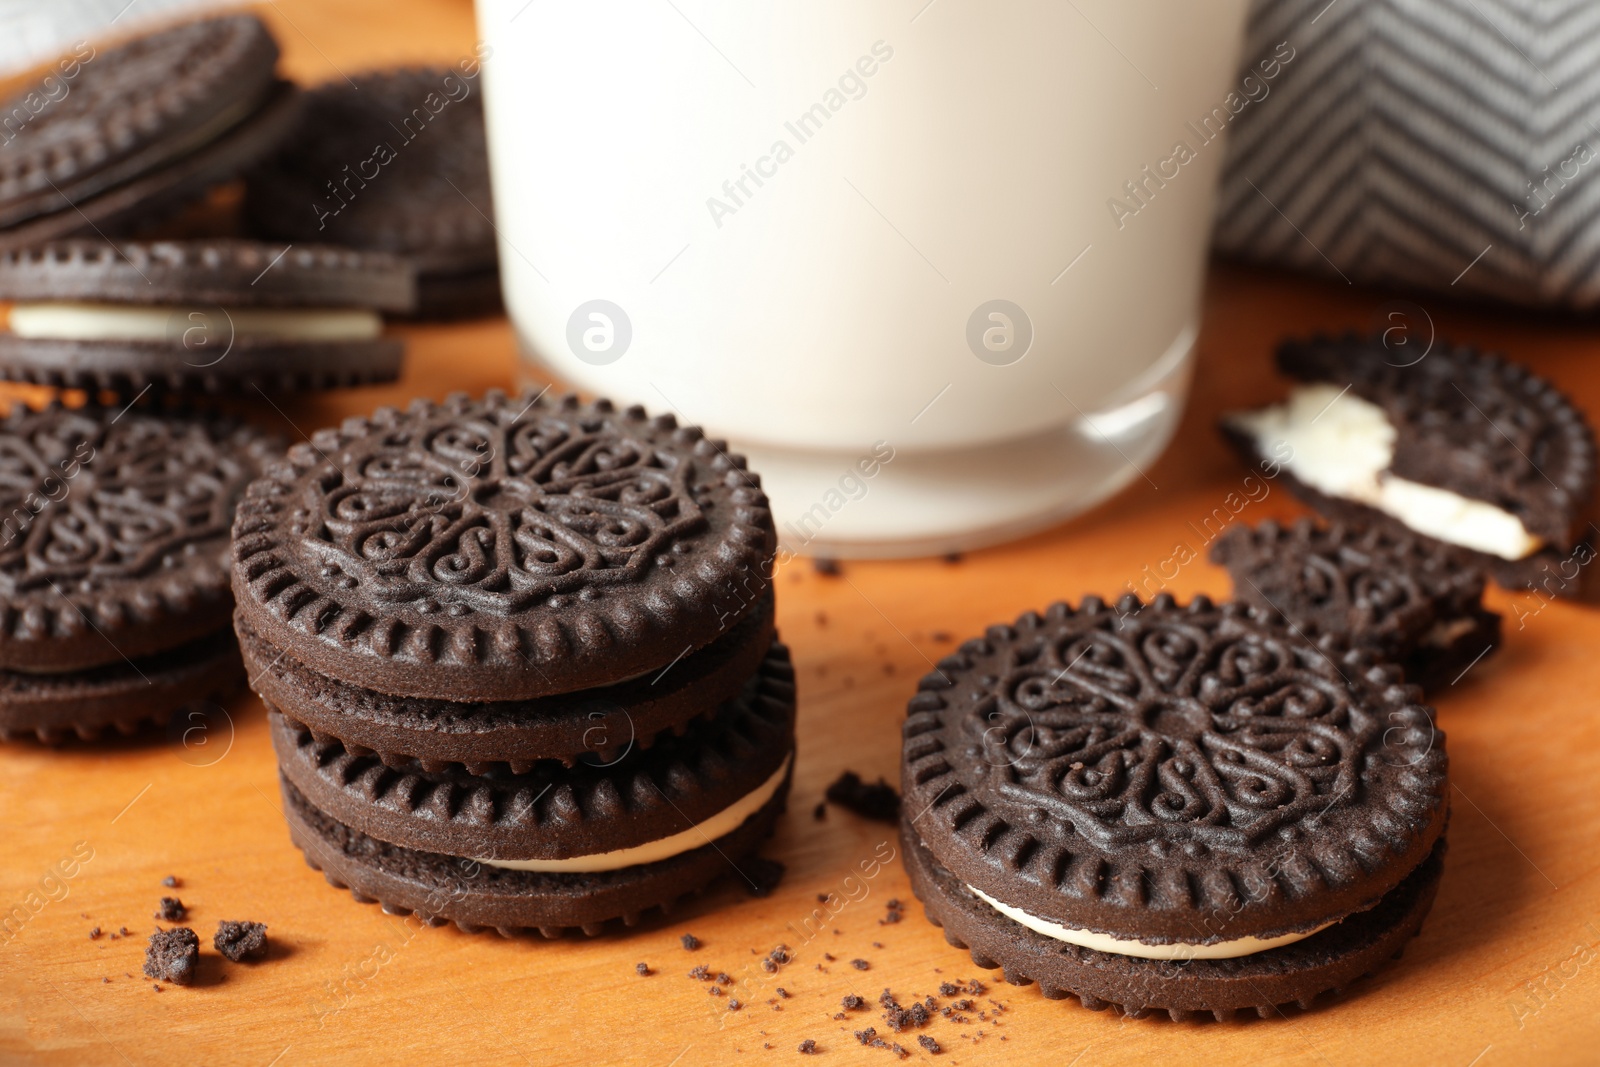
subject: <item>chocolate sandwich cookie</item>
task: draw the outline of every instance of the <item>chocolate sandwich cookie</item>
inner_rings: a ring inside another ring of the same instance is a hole
[[[177,25],[100,51],[85,46],[2,106],[4,151],[0,153],[0,248],[18,248],[76,234],[121,234],[237,175],[275,149],[296,125],[299,101],[294,89],[275,75],[278,47],[260,20],[251,15],[232,15]]]
[[[1111,608],[1096,598],[1023,616],[964,644],[921,681],[904,726],[902,830],[913,888],[936,923],[981,966],[1000,966],[1011,983],[1038,982],[1046,997],[1078,996],[1088,1007],[1222,1017],[1248,1008],[1264,1015],[1346,985],[1394,956],[1419,928],[1438,883],[1449,797],[1443,741],[1416,687],[1399,683],[1399,671],[1354,650],[1334,657],[1241,603],[1217,607],[1203,597],[1181,606],[1165,594],[1144,605],[1130,595]]]
[[[74,240],[0,254],[0,300],[12,301],[6,332],[0,333],[0,377],[49,385],[137,393],[152,385],[174,390],[305,389],[388,381],[398,377],[403,353],[401,340],[383,336],[381,312],[409,309],[415,297],[410,265],[393,257],[322,246],[284,246],[234,240],[135,242]]]
[[[1600,534],[1591,523],[1597,469],[1593,431],[1571,401],[1551,384],[1501,357],[1438,342],[1421,360],[1404,363],[1379,340],[1347,336],[1286,343],[1277,352],[1278,369],[1297,382],[1285,404],[1225,417],[1222,432],[1248,462],[1284,479],[1291,490],[1331,519],[1423,537],[1461,551],[1503,586],[1569,596],[1590,595],[1599,583],[1589,576]]]
[[[257,234],[278,240],[331,242],[408,257],[418,268],[419,317],[451,318],[494,313],[501,307],[483,108],[474,60],[453,68],[418,68],[358,74],[308,92],[301,132],[249,176],[245,204],[246,219]]]
[[[39,411],[18,408],[0,424],[0,732],[9,737],[32,732],[48,742],[113,726],[127,731],[144,719],[161,718],[184,702],[221,695],[241,678],[241,663],[227,624],[231,613],[229,535],[234,507],[245,486],[282,447],[276,439],[224,417],[95,407],[68,409],[58,405]]]
[[[235,520],[235,586],[241,622],[261,641],[318,674],[389,695],[461,702],[527,701],[599,687],[661,670],[711,644],[765,603],[776,539],[766,498],[740,456],[667,416],[648,417],[642,409],[492,392],[480,400],[457,394],[441,404],[418,400],[404,412],[388,408],[313,435],[250,487]]]
[[[1282,614],[1299,635],[1314,641],[1332,635],[1348,646],[1369,649],[1377,660],[1399,664],[1408,680],[1430,691],[1454,681],[1465,669],[1490,653],[1499,644],[1500,615],[1482,607],[1483,575],[1461,554],[1415,536],[1399,536],[1385,529],[1320,524],[1304,518],[1286,529],[1271,519],[1254,528],[1236,523],[1212,547],[1210,558],[1230,570],[1237,600]]]
[[[467,930],[493,926],[505,935],[536,929],[550,937],[574,927],[594,935],[613,918],[633,926],[646,911],[671,908],[678,898],[739,869],[769,834],[786,801],[794,755],[794,685],[787,649],[773,644],[757,675],[713,716],[645,750],[633,750],[610,765],[540,765],[530,772],[476,775],[460,768],[395,770],[274,711],[271,718],[291,836],[312,865],[362,900],[377,900],[391,913],[414,912],[432,924],[453,921]]]

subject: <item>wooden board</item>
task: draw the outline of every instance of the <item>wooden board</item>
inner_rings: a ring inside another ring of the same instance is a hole
[[[921,996],[949,978],[983,977],[989,1020],[927,1027],[946,1052],[931,1062],[1098,1064],[1206,1061],[1335,1065],[1594,1063],[1600,1027],[1600,882],[1596,878],[1600,783],[1600,612],[1495,592],[1492,604],[1507,615],[1507,647],[1440,698],[1456,791],[1446,880],[1431,918],[1402,961],[1314,1012],[1222,1025],[1123,1020],[1002,984],[947,944],[912,901],[902,923],[882,925],[888,899],[911,900],[898,859],[865,879],[858,865],[895,844],[891,829],[835,811],[819,823],[810,814],[824,786],[844,768],[894,777],[902,710],[916,678],[957,639],[1054,599],[1139,588],[1223,592],[1225,576],[1204,561],[1171,562],[1205,549],[1209,519],[1245,477],[1209,430],[1219,409],[1266,400],[1282,390],[1268,370],[1271,345],[1285,332],[1371,327],[1389,305],[1381,293],[1223,266],[1210,282],[1194,399],[1175,448],[1119,499],[1081,520],[1014,545],[947,561],[847,564],[839,577],[820,576],[802,559],[778,575],[780,626],[797,659],[801,697],[800,755],[790,813],[767,852],[789,866],[780,890],[760,900],[726,884],[676,920],[626,935],[551,943],[420,928],[330,888],[287,841],[261,706],[251,697],[233,701],[228,722],[202,737],[44,749],[27,743],[0,747],[0,910],[22,905],[28,918],[0,944],[0,1063],[267,1064],[471,1062],[489,1064],[792,1062],[801,1040],[814,1039],[828,1062],[891,1062],[891,1053],[860,1048],[850,1031],[882,1022],[875,1010],[834,1020],[843,994]],[[286,0],[268,7],[295,77],[320,80],[375,65],[467,55],[474,37],[467,3]],[[512,384],[517,371],[507,324],[493,320],[461,326],[409,328],[410,364],[402,384],[262,408],[256,416],[294,437],[384,403]],[[1421,297],[1439,334],[1506,348],[1569,390],[1592,416],[1600,416],[1600,330],[1546,316],[1486,313]],[[219,918],[267,921],[276,950],[257,966],[224,965],[210,950],[199,986],[158,992],[137,975],[164,875],[175,874],[205,940]],[[685,973],[699,963],[732,974],[739,1012]],[[804,933],[820,892],[851,900],[819,937]],[[1276,488],[1240,512],[1250,522],[1301,510]],[[756,965],[779,942],[796,957],[775,979]],[[131,939],[87,938],[95,926],[133,931]],[[705,942],[695,954],[678,945],[687,930]]]

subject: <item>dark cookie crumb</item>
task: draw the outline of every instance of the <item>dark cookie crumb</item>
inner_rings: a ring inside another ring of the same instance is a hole
[[[638,962],[635,969],[638,975],[643,976],[649,976],[654,973],[650,968],[646,962]]]
[[[702,981],[711,981],[711,974],[707,965],[699,965],[688,972],[688,976],[694,979]]]
[[[733,979],[727,972],[719,972],[715,977],[715,982],[720,985],[727,985],[732,984]]]
[[[825,795],[828,802],[839,805],[865,818],[889,822],[899,819],[900,795],[881,776],[876,785],[867,785],[855,772],[846,770],[826,789]]]
[[[187,915],[187,908],[178,897],[162,897],[154,917],[159,920],[174,922],[182,921]]]
[[[740,1010],[742,1006],[740,1001],[731,997],[728,1004],[729,1011],[736,1011]]]
[[[697,951],[702,945],[701,940],[691,933],[685,933],[680,940],[683,948],[688,951]]]
[[[792,958],[787,945],[783,944],[779,944],[769,953],[767,958],[780,965],[788,963]]]
[[[159,993],[163,991],[163,988],[158,984],[152,982],[152,987],[155,992]]]
[[[776,889],[785,874],[786,868],[782,862],[761,857],[752,857],[746,861],[744,873],[748,880],[747,888],[751,895],[759,898],[768,896]]]
[[[170,888],[177,888],[181,886],[181,880],[174,876],[168,875],[162,879],[161,885]]]
[[[760,965],[763,971],[767,973],[777,973],[778,967],[770,958],[762,958]]]
[[[157,930],[150,938],[143,970],[146,976],[182,985],[190,983],[193,979],[199,952],[199,939],[192,929],[185,927],[177,927],[167,931]]]
[[[864,1030],[854,1032],[854,1035],[862,1045],[871,1045],[876,1038],[876,1032],[875,1028],[869,1027]]]
[[[844,996],[841,1003],[843,1007],[848,1010],[856,1010],[866,1007],[866,1001],[858,995],[852,994]]]
[[[823,952],[824,959],[828,962],[834,962],[836,958],[831,953]]]
[[[813,817],[815,821],[825,821],[827,813],[826,802],[819,802],[813,810]],[[826,899],[825,895],[819,894],[822,899]]]
[[[102,934],[102,929],[98,926],[94,926],[89,932],[88,937],[92,940],[98,939]]]
[[[842,568],[838,561],[829,557],[813,557],[812,562],[815,572],[820,575],[832,577],[842,574]]]
[[[214,948],[222,955],[233,962],[241,962],[247,959],[259,959],[265,956],[267,951],[266,925],[257,921],[220,921],[213,942]]]
[[[850,961],[850,965],[856,969],[861,971],[865,971],[869,969],[870,965],[866,959],[856,958]]]
[[[801,1054],[812,1055],[818,1054],[819,1050],[815,1040],[811,1039],[806,1039],[799,1044],[798,1050]]]
[[[722,996],[723,992],[721,988],[713,984],[708,990],[709,995],[716,996]]]
[[[879,925],[897,924],[903,920],[904,916],[903,902],[897,898],[892,898],[886,903],[886,915],[879,921]]]
[[[791,996],[784,987],[777,987],[775,991],[778,998],[787,999]]]

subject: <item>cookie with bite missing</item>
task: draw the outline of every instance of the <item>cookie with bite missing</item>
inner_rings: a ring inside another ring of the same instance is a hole
[[[904,723],[902,832],[913,889],[949,940],[1014,983],[1036,982],[1047,998],[1077,997],[1087,1007],[1184,1018],[1277,1013],[1282,1004],[1306,1005],[1385,964],[1418,932],[1438,885],[1450,799],[1444,741],[1417,689],[1360,651],[1331,655],[1242,604],[1178,603],[1164,594],[1146,605],[1130,595],[1113,607],[1095,598],[1029,613],[963,643],[920,682]]]
[[[58,387],[106,390],[136,395],[150,388],[212,392],[314,389],[388,381],[398,376],[404,351],[400,339],[384,335],[382,313],[409,310],[416,296],[410,264],[388,256],[317,245],[280,245],[223,239],[115,243],[74,239],[0,254],[0,300],[11,301],[6,330],[0,333],[0,377]]]
[[[1592,572],[1600,531],[1592,526],[1597,453],[1591,426],[1569,398],[1549,382],[1501,356],[1438,341],[1421,359],[1402,359],[1379,339],[1349,335],[1285,342],[1277,352],[1277,367],[1295,383],[1285,403],[1224,416],[1221,432],[1247,462],[1276,477],[1330,520],[1383,528],[1397,535],[1418,537],[1458,551],[1508,589],[1536,589],[1550,595],[1591,597],[1600,584]]]
[[[1431,691],[1453,683],[1498,647],[1501,617],[1483,606],[1484,575],[1461,553],[1383,528],[1324,525],[1307,518],[1285,527],[1270,519],[1255,527],[1235,523],[1211,548],[1210,558],[1230,570],[1237,600],[1281,614],[1299,634],[1313,640],[1332,635],[1346,646],[1369,649],[1378,660],[1402,666],[1407,680]]]

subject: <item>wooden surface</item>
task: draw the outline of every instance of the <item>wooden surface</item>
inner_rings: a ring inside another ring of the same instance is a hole
[[[982,976],[990,1020],[927,1027],[946,1052],[932,1062],[1094,1065],[1192,1061],[1338,1065],[1594,1063],[1600,1029],[1600,890],[1595,843],[1600,836],[1599,612],[1495,592],[1491,604],[1508,615],[1506,647],[1439,699],[1456,791],[1446,878],[1431,918],[1402,961],[1314,1012],[1220,1026],[1124,1020],[1002,984],[947,944],[912,901],[902,923],[881,925],[888,899],[911,900],[898,859],[864,880],[857,866],[894,843],[892,829],[835,811],[820,823],[810,813],[824,786],[844,768],[894,778],[902,711],[915,679],[958,639],[1056,598],[1162,586],[1181,594],[1226,591],[1223,573],[1202,560],[1175,567],[1167,561],[1205,550],[1203,523],[1244,477],[1208,429],[1218,410],[1275,396],[1268,352],[1282,333],[1373,325],[1388,305],[1382,294],[1223,266],[1210,282],[1196,391],[1177,446],[1124,495],[1087,518],[1015,545],[946,561],[852,564],[826,578],[800,559],[778,575],[780,628],[793,649],[800,680],[800,751],[790,812],[767,852],[789,866],[780,890],[760,900],[726,884],[681,918],[627,935],[550,943],[418,928],[330,888],[287,841],[261,705],[241,696],[201,745],[153,739],[48,750],[22,743],[0,749],[0,909],[22,904],[29,917],[13,937],[0,936],[0,1063],[131,1064],[483,1063],[522,1064],[793,1062],[799,1042],[813,1038],[828,1062],[891,1062],[891,1053],[859,1047],[849,1031],[881,1021],[876,1010],[833,1020],[843,994],[921,996],[949,978]],[[269,8],[294,76],[317,81],[380,64],[466,55],[474,38],[465,2],[408,3],[402,20],[386,2],[287,0]],[[259,410],[258,418],[294,437],[384,403],[512,384],[517,368],[504,321],[408,329],[410,362],[404,382]],[[1440,335],[1504,347],[1567,389],[1592,416],[1600,416],[1600,331],[1574,322],[1467,309],[1419,297]],[[207,948],[200,985],[157,992],[137,975],[166,874],[176,874]],[[209,948],[209,932],[226,917],[268,922],[274,955],[257,966],[224,965]],[[851,898],[825,934],[809,941],[796,929],[823,892]],[[733,974],[738,1013],[685,973],[699,963]],[[1279,489],[1241,512],[1248,521],[1300,511]],[[775,980],[756,967],[758,956],[784,941],[796,958]],[[92,853],[66,880],[50,875],[59,862]],[[90,927],[132,930],[130,939],[88,939]],[[687,930],[705,941],[692,955],[678,945]]]

